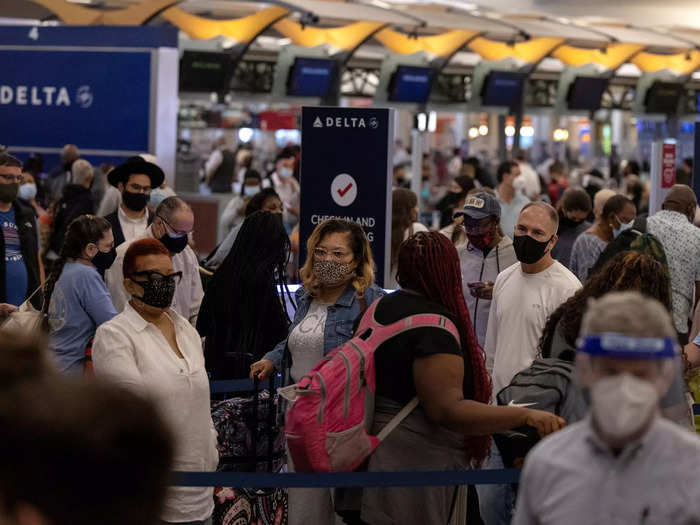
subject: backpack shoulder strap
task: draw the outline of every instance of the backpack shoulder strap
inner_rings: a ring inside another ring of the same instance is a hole
[[[370,308],[372,312],[371,322],[372,326],[365,326],[363,331],[368,328],[372,328],[372,333],[367,341],[370,345],[376,348],[390,339],[400,334],[414,329],[427,327],[443,329],[452,335],[456,340],[459,346],[461,343],[459,333],[456,327],[452,321],[446,317],[438,314],[432,314],[428,313],[412,315],[386,326],[379,324],[374,318],[374,310]],[[369,315],[370,311],[368,310],[366,317]],[[358,334],[362,333],[358,329]]]
[[[419,398],[416,396],[394,416],[376,436],[379,441],[383,441],[390,433],[398,427],[401,423],[419,404]]]

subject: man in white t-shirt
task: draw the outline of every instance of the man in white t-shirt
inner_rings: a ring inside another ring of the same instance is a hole
[[[534,202],[525,206],[521,212],[515,228],[513,243],[516,255],[519,262],[502,271],[496,279],[487,331],[485,347],[487,366],[492,375],[494,395],[509,384],[516,374],[530,365],[536,356],[539,340],[549,315],[581,287],[579,280],[564,266],[552,258],[551,251],[557,241],[558,215],[555,209],[546,203]]]

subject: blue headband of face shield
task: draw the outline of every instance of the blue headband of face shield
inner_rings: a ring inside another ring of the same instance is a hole
[[[672,338],[652,338],[636,337],[612,333],[588,336],[579,339],[577,345],[579,351],[594,356],[622,359],[661,359],[674,358],[678,356],[678,348],[677,341]]]

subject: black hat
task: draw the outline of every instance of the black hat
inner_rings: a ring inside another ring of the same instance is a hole
[[[155,164],[148,162],[137,156],[130,158],[125,162],[114,169],[108,174],[108,180],[110,184],[116,187],[120,182],[126,184],[131,174],[142,174],[148,176],[151,182],[151,187],[154,188],[161,186],[165,178],[164,172]]]

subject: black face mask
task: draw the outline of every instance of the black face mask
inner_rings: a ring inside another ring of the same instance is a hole
[[[566,230],[575,229],[585,221],[583,220],[577,220],[569,219],[568,217],[560,218],[559,225],[561,230]]]
[[[19,190],[19,183],[12,183],[10,184],[0,184],[0,202],[9,203],[13,202],[17,198]]]
[[[144,291],[143,296],[140,297],[136,296],[140,301],[149,306],[157,308],[169,308],[172,302],[176,288],[176,283],[174,278],[164,278],[162,279],[141,281],[134,280],[134,282],[141,286]]]
[[[167,233],[158,239],[170,252],[175,254],[180,253],[187,247],[188,243],[188,236],[184,235],[180,237],[172,237]]]
[[[122,194],[122,200],[125,206],[129,209],[136,212],[142,211],[145,208],[150,197],[149,195],[142,193],[133,193],[125,190]]]
[[[530,264],[536,263],[544,257],[547,246],[553,237],[546,241],[538,241],[530,236],[528,235],[516,235],[513,239],[514,250],[517,258],[521,263]]]
[[[98,251],[98,253],[92,258],[91,262],[98,270],[105,271],[111,267],[116,257],[116,250],[117,249],[113,248],[107,252]]]

